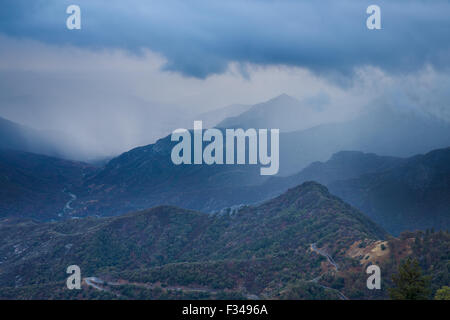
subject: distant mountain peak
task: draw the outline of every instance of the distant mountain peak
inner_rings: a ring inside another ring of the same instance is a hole
[[[345,151],[340,151],[335,153],[331,156],[330,161],[343,160],[347,160],[354,157],[362,158],[363,157],[378,157],[376,154],[372,153],[366,153],[361,151],[357,151],[343,150]]]
[[[313,192],[318,193],[325,195],[329,195],[329,192],[327,187],[317,182],[313,181],[307,181],[295,187],[291,188],[285,193],[286,195],[291,194],[303,195],[309,193]]]
[[[284,207],[284,208],[292,206],[296,208],[316,207],[319,203],[319,200],[323,198],[329,198],[333,197],[329,192],[327,187],[314,181],[307,181],[295,187],[289,189],[284,193],[277,197],[265,203],[266,206]]]
[[[224,119],[218,126],[222,128],[278,128],[282,131],[294,131],[311,127],[317,124],[317,112],[312,108],[293,97],[284,93],[269,100],[253,105],[251,108],[237,116]]]
[[[293,103],[299,103],[299,101],[295,98],[285,93],[283,93],[273,98],[268,100],[266,103],[274,102]]]

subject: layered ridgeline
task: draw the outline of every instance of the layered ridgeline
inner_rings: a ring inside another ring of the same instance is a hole
[[[250,194],[254,194],[253,186],[258,185],[267,180],[267,176],[260,175],[260,165],[230,165],[202,165],[186,164],[176,165],[172,162],[171,155],[172,148],[179,142],[173,142],[169,136],[152,145],[136,148],[113,159],[101,170],[95,175],[85,180],[84,184],[80,188],[73,190],[79,199],[74,205],[75,210],[71,213],[75,216],[96,215],[116,215],[160,205],[173,205],[208,212],[216,211],[226,207],[249,203]]]
[[[448,248],[450,237],[449,233],[408,234],[401,239],[387,238],[383,230],[358,211],[329,193],[325,187],[311,181],[289,190],[280,196],[258,206],[247,206],[240,209],[212,215],[168,206],[164,206],[112,218],[90,218],[51,223],[31,223],[12,224],[5,221],[0,224],[0,298],[136,298],[140,299],[201,298],[236,298],[251,299],[264,298],[297,299],[347,299],[384,298],[391,274],[400,260],[408,256],[415,257],[420,254],[422,266],[428,274],[433,270],[433,289],[448,283]],[[381,291],[367,289],[365,267],[371,263],[379,264],[383,271],[383,287]],[[83,279],[82,291],[69,290],[65,287],[66,267],[75,264],[80,266]]]
[[[134,149],[112,160],[98,175],[86,184],[90,188],[88,199],[99,203],[95,213],[108,214],[110,209],[101,211],[105,197],[113,199],[123,198],[129,205],[123,209],[117,206],[110,213],[140,209],[159,204],[172,204],[205,211],[219,210],[224,207],[264,199],[256,194],[256,198],[252,196],[253,191],[244,190],[264,182],[265,177],[258,177],[258,165],[241,165],[197,166],[191,165],[175,166],[171,161],[170,152],[176,143],[171,141],[169,136],[154,144]],[[450,126],[437,120],[425,119],[401,115],[394,116],[388,115],[383,120],[386,124],[375,128],[370,121],[378,115],[371,115],[346,123],[325,125],[298,132],[280,134],[280,173],[297,172],[316,160],[328,160],[333,153],[343,150],[358,150],[403,156],[430,150],[436,147],[446,147],[450,145]],[[167,193],[171,189],[171,194]]]
[[[310,180],[319,182],[327,186],[331,192],[359,209],[392,234],[397,235],[406,230],[423,230],[427,229],[450,230],[450,148],[431,151],[427,154],[406,158],[385,157],[357,152],[340,152],[334,155],[326,162],[315,162],[296,175],[283,178],[272,178],[261,186],[260,190],[271,190],[270,195],[274,195],[282,192],[289,187]]]
[[[382,155],[400,157],[408,157],[428,152],[434,149],[443,148],[450,146],[450,124],[430,115],[422,115],[412,112],[401,112],[397,110],[388,108],[379,108],[363,114],[353,120],[339,123],[324,124],[302,131],[284,133],[280,142],[280,174],[293,174],[315,161],[325,161],[330,158],[332,154],[344,150],[353,150]]]
[[[204,165],[200,166],[190,165],[175,166],[171,161],[170,153],[175,143],[168,136],[151,145],[134,149],[114,159],[96,176],[85,183],[85,188],[78,191],[80,199],[75,215],[83,216],[87,214],[112,215],[163,204],[175,205],[208,212],[219,210],[225,207],[251,203],[261,201],[305,180],[294,180],[293,184],[284,185],[273,193],[274,188],[266,185],[261,191],[260,185],[268,178],[259,176],[259,165]],[[324,124],[300,131],[288,132],[280,132],[279,174],[295,174],[315,161],[327,161],[334,153],[344,150],[356,150],[384,155],[407,157],[437,148],[450,146],[450,125],[432,116],[388,108],[377,108],[350,121]],[[288,96],[282,96],[265,103],[253,106],[250,110],[235,118],[223,121],[220,126],[268,128],[272,128],[284,121],[283,117],[295,108],[301,110],[304,106]],[[340,179],[354,178],[356,174],[345,175],[353,170],[353,166],[349,166],[340,174]],[[377,163],[373,169],[370,163],[366,165],[363,158],[364,165],[369,173],[378,170]],[[312,117],[302,117],[299,122],[306,121]],[[276,120],[278,113],[283,120]],[[317,176],[311,176],[311,180],[316,180]]]
[[[300,101],[285,94],[283,94],[265,102],[254,105],[237,115],[229,117],[215,125],[220,128],[242,128],[246,129],[251,128],[277,128],[284,132],[303,130],[312,127],[321,123],[326,122],[326,113],[318,106],[311,103],[311,101]]]
[[[74,197],[69,191],[81,183],[85,177],[95,171],[93,167],[83,163],[63,160],[51,157],[18,151],[6,150],[0,150],[0,219],[4,217],[26,218],[32,218],[40,220],[44,220],[55,219],[59,216],[64,216],[65,212],[70,211],[70,204]]]
[[[212,215],[168,206],[164,206],[119,217],[95,219],[91,218],[52,223],[37,224],[29,222],[18,224],[3,223],[1,227],[0,255],[2,259],[0,266],[0,297],[39,297],[69,294],[67,290],[63,290],[66,267],[73,264],[80,265],[84,277],[97,276],[110,282],[141,283],[132,288],[146,291],[151,296],[158,282],[168,287],[186,287],[186,293],[193,292],[192,288],[204,288],[199,293],[215,295],[226,289],[238,297],[254,296],[277,297],[290,285],[300,281],[313,287],[312,291],[320,297],[338,298],[338,294],[332,290],[325,290],[313,282],[307,282],[334,268],[325,258],[311,249],[311,245],[331,254],[336,264],[344,269],[359,264],[346,258],[345,251],[358,241],[374,242],[385,237],[385,232],[359,212],[330,194],[325,187],[311,182],[289,190],[284,194],[257,207],[244,207],[239,210]],[[125,295],[134,293],[125,286],[107,289]],[[57,290],[37,290],[58,282]]]
[[[394,235],[406,230],[428,229],[445,230],[450,230],[450,148],[430,152],[424,155],[420,155],[405,159],[397,165],[385,170],[364,174],[354,179],[338,180],[328,184],[331,192],[339,196],[358,208]]]
[[[229,207],[235,207],[260,202],[283,193],[289,188],[306,181],[316,181],[328,186],[331,192],[358,208],[392,234],[396,235],[405,230],[427,229],[446,230],[450,229],[450,170],[449,166],[450,148],[437,150],[430,153],[409,158],[385,157],[358,152],[340,152],[334,155],[326,162],[315,162],[297,174],[291,176],[266,178],[259,175],[259,169],[254,166],[176,166],[165,159],[166,167],[157,166],[164,162],[164,157],[153,159],[153,146],[133,150],[110,162],[102,171],[85,164],[27,153],[11,151],[0,151],[1,190],[0,195],[0,217],[31,218],[39,220],[49,220],[94,215],[116,215],[160,205],[174,205],[210,212],[217,212]]]
[[[297,174],[286,177],[262,177],[255,166],[174,166],[167,158],[167,153],[156,151],[151,146],[144,149],[136,149],[110,162],[103,171],[86,182],[84,188],[80,192],[80,198],[75,204],[74,215],[99,214],[113,215],[162,204],[175,205],[210,212],[219,211],[224,208],[260,202],[280,194],[289,188],[309,180],[316,181],[329,187],[330,191],[361,210],[391,233],[396,234],[406,230],[427,229],[446,230],[450,229],[450,170],[449,166],[450,148],[437,150],[430,153],[409,158],[400,158],[380,156],[359,152],[340,152],[334,155],[326,162],[314,162]],[[160,167],[163,162],[166,166]],[[89,191],[83,194],[83,190]]]
[[[426,228],[447,229],[449,224],[446,201],[449,190],[445,183],[447,172],[434,168],[435,162],[417,163],[417,173],[405,177],[396,171],[409,159],[399,159],[392,156],[407,156],[450,145],[450,129],[448,124],[429,115],[389,108],[378,108],[349,121],[331,124],[325,124],[296,132],[280,132],[280,173],[295,173],[287,177],[269,177],[260,175],[260,165],[174,165],[171,160],[171,151],[176,142],[172,142],[169,135],[153,144],[133,149],[113,159],[103,168],[80,179],[63,184],[47,180],[46,184],[58,186],[48,193],[42,184],[30,182],[28,190],[37,195],[25,211],[20,201],[20,187],[10,201],[9,209],[16,206],[17,210],[2,210],[1,216],[31,217],[42,220],[57,219],[61,211],[60,206],[65,207],[66,216],[79,217],[90,215],[111,216],[161,205],[172,205],[205,212],[216,212],[225,208],[260,202],[280,194],[289,188],[308,180],[314,180],[327,185],[331,191],[365,212],[389,231],[394,233],[411,228]],[[250,108],[251,112],[244,112],[233,121],[229,120],[229,126],[258,126],[270,128],[282,123],[295,107],[300,114],[305,106],[294,99],[284,95],[267,102]],[[376,186],[380,180],[373,178],[357,181],[362,175],[379,173],[392,169],[392,176],[384,182],[384,189],[393,191],[386,197]],[[422,184],[421,167],[427,167],[426,172],[439,171],[440,182],[432,175],[427,175],[428,183]],[[55,202],[48,194],[56,194],[67,185],[70,186],[63,195],[67,203]],[[9,175],[8,185],[21,185],[21,176]],[[298,120],[298,126],[309,126],[314,117],[304,117]],[[362,150],[391,156],[380,156],[358,152],[338,152],[342,150]],[[10,161],[8,170],[12,172],[23,169]],[[46,210],[48,202],[57,209]],[[69,193],[78,198],[67,206],[72,197]],[[445,149],[436,157],[444,157]],[[23,198],[30,198],[25,189]],[[38,171],[28,175],[39,175]],[[255,119],[249,118],[254,113]],[[440,185],[435,189],[435,183]]]
[[[368,106],[351,119],[336,113],[320,104],[309,101],[300,101],[286,95],[282,95],[263,103],[255,105],[250,109],[238,116],[226,119],[217,126],[223,128],[278,128],[282,133],[280,137],[280,175],[294,174],[314,161],[327,161],[334,153],[344,150],[354,150],[385,155],[401,157],[408,157],[436,149],[450,146],[450,123],[420,110],[411,108],[391,106],[384,104]],[[344,108],[341,114],[346,114]]]

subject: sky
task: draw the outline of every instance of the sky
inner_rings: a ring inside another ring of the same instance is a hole
[[[387,101],[402,107],[425,108],[449,120],[450,28],[450,1],[392,0],[387,1],[343,0],[338,1],[198,0],[182,1],[94,0],[2,0],[0,14],[0,116],[41,129],[63,130],[102,154],[117,153],[133,146],[150,142],[193,119],[196,114],[236,103],[255,104],[285,93],[302,100],[316,101],[325,97],[331,112],[338,114],[345,112],[351,113],[372,101]],[[81,7],[82,30],[67,30],[66,25],[66,8],[73,3]],[[366,26],[366,7],[375,3],[381,7],[381,30],[368,30]]]

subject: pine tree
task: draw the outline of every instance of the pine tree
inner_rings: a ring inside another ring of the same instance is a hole
[[[398,272],[398,274],[393,274],[392,279],[395,285],[395,288],[389,288],[389,292],[391,299],[398,300],[425,300],[429,298],[431,291],[429,287],[430,283],[430,278],[422,275],[422,271],[417,261],[418,260],[412,260],[408,258],[405,262],[400,265]]]
[[[443,286],[441,289],[437,290],[437,291],[434,298],[436,300],[450,300],[450,287],[446,286]]]

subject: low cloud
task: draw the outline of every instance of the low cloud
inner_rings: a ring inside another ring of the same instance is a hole
[[[66,7],[74,2],[66,0],[4,0],[1,5],[0,18],[0,30],[10,36],[30,38],[55,44],[68,44],[96,49],[109,48],[123,49],[136,54],[142,54],[146,48],[161,55],[166,59],[163,70],[178,72],[186,76],[202,78],[227,72],[230,63],[266,66],[282,65],[305,68],[321,75],[341,77],[354,74],[355,69],[369,65],[394,73],[415,72],[428,65],[441,69],[450,67],[450,42],[448,38],[450,3],[444,0],[425,1],[417,0],[380,0],[376,2],[382,8],[382,30],[371,31],[366,28],[366,9],[373,1],[349,0],[335,1],[331,0],[317,1],[296,0],[276,1],[253,0],[249,1],[237,0],[220,1],[200,0],[185,1],[179,0],[158,1],[120,0],[79,0],[75,2],[82,7],[82,31],[69,31],[65,29]]]
[[[150,143],[179,127],[189,127],[197,114],[236,103],[255,104],[285,93],[305,102],[324,114],[323,122],[342,121],[355,116],[369,106],[389,105],[395,108],[412,109],[437,116],[450,122],[450,94],[448,20],[449,2],[437,0],[432,2],[395,0],[379,3],[382,8],[383,30],[369,32],[365,27],[365,1],[323,1],[320,5],[302,1],[188,1],[94,1],[78,1],[82,8],[83,28],[80,32],[65,30],[65,9],[71,1],[40,1],[4,0],[0,12],[0,116],[40,129],[64,131],[92,157],[117,154],[136,146]]]

